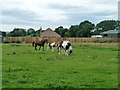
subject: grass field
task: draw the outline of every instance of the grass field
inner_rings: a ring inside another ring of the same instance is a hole
[[[117,88],[118,86],[118,50],[117,43],[73,43],[73,52],[71,56],[60,55],[56,52],[47,51],[45,46],[45,51],[35,51],[31,44],[3,44],[2,47],[2,76],[2,84],[3,88]]]

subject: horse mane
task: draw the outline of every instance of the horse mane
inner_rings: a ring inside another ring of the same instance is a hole
[[[47,39],[44,39],[40,41],[43,42],[47,42],[45,41],[49,42],[48,41]]]
[[[41,40],[41,42],[44,42],[46,40]]]

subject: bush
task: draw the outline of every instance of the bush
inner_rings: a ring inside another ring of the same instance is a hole
[[[22,42],[17,40],[16,43],[20,43]]]
[[[6,40],[2,43],[10,43],[8,42],[10,41]]]
[[[106,41],[92,41],[95,43],[112,43],[112,41],[108,41],[110,40]]]
[[[108,43],[112,43],[112,41],[105,41]]]
[[[93,41],[94,43],[98,43],[100,41]]]
[[[11,41],[11,43],[15,43],[15,41]]]
[[[100,43],[106,43],[106,41],[100,41]]]

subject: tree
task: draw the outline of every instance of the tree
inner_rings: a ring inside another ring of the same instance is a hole
[[[13,31],[12,31],[7,35],[10,36],[16,37],[21,36],[26,36],[26,30],[21,28],[14,28]]]
[[[26,35],[30,35],[35,33],[35,30],[31,28],[29,28],[26,33],[28,34]]]
[[[71,25],[71,27],[69,29],[65,28],[62,27],[64,26],[61,26],[55,29],[55,33],[56,32],[62,36],[63,37],[89,37],[91,34],[91,30],[93,30],[95,25],[88,21],[83,21],[85,22],[82,22],[78,25]]]
[[[94,30],[96,31],[90,33],[93,35],[98,35],[103,31],[99,30]]]
[[[65,37],[65,33],[69,30],[67,28],[63,28],[63,26],[61,26],[57,28],[56,27],[55,32],[61,35],[61,37]]]
[[[118,22],[114,20],[104,20],[106,21],[102,21],[96,25],[98,31],[99,28],[103,29],[100,31],[105,32],[103,31],[113,30],[118,26]]]
[[[71,25],[70,29],[69,27],[70,31],[70,36],[72,37],[76,37],[77,33],[79,30],[79,25],[73,25],[75,26]]]
[[[6,36],[6,32],[2,31],[2,36],[5,37]]]
[[[63,28],[63,26],[59,26],[58,28],[55,28],[55,32],[59,34],[60,34],[60,30],[64,29]]]
[[[14,33],[12,32],[10,32],[10,34],[9,32],[7,36],[10,36],[14,37]]]
[[[80,23],[79,26],[79,31],[76,33],[80,33],[76,35],[78,36],[83,37],[90,37],[91,35],[91,30],[93,30],[95,26],[95,25],[90,22],[86,20],[86,21]]]
[[[68,29],[66,33],[65,31],[65,37],[70,37],[70,30]]]
[[[38,30],[34,33],[36,33],[36,36],[40,36],[40,30]]]

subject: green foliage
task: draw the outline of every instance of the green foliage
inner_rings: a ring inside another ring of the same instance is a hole
[[[111,20],[106,20],[102,21],[95,26],[96,25],[91,22],[87,20],[86,20],[82,22],[78,25],[71,25],[69,29],[67,28],[62,27],[64,26],[60,26],[57,28],[55,28],[55,32],[59,34],[63,37],[90,37],[92,35],[98,35],[102,32],[110,30],[114,30],[115,29],[119,30],[120,29],[119,25],[120,27],[120,23],[119,21]],[[31,37],[35,37],[40,35],[40,30],[35,31],[33,28],[30,28],[26,31],[25,29],[19,28],[14,28],[14,30],[12,32],[8,33],[8,36],[16,37],[23,36],[31,35]],[[4,36],[7,34],[3,33]],[[95,30],[93,33],[92,30]]]
[[[66,56],[62,54],[60,56],[57,52],[57,50],[54,51],[56,52],[47,51],[46,48],[47,48],[45,45],[45,51],[35,51],[31,44],[20,44],[20,46],[19,47],[15,45],[13,47],[10,43],[10,45],[3,44],[2,47],[2,63],[3,61],[2,68],[2,87],[5,88],[58,88],[56,89],[62,88],[66,89],[73,88],[117,88],[118,86],[118,48],[117,44],[111,43],[107,45],[103,43],[105,45],[101,46],[101,42],[99,46],[95,46],[94,44],[86,43],[88,44],[82,43],[72,43],[73,48],[73,52],[71,56]]]
[[[35,34],[31,34],[31,37],[35,37],[38,36],[34,33]]]
[[[94,30],[96,31],[90,33],[93,35],[101,35],[99,34],[103,31],[99,30]]]
[[[36,36],[40,36],[40,30],[37,30],[36,32]]]
[[[3,41],[3,43],[10,43],[8,42],[10,41],[7,40]]]
[[[103,21],[102,21],[96,25],[96,29],[98,29],[92,34],[97,34],[95,33],[100,34],[100,32],[108,31],[109,30],[113,30],[118,27],[118,21],[112,20],[105,20]]]
[[[21,43],[21,41],[17,40],[15,41],[11,41],[11,43]]]
[[[113,42],[108,40],[106,41],[92,41],[95,43],[111,43]]]
[[[81,37],[90,37],[91,35],[91,30],[93,30],[95,26],[95,25],[90,22],[86,20],[87,21],[81,22],[79,26],[80,30],[79,33],[80,31],[79,35],[80,34]]]
[[[15,43],[17,41],[11,41],[11,43]]]
[[[26,35],[30,35],[35,33],[35,30],[31,28],[29,28],[26,33],[28,34]]]
[[[6,36],[6,32],[2,31],[2,36],[5,37]]]
[[[70,34],[69,29],[66,33],[65,31],[65,37],[70,37]]]
[[[21,41],[17,40],[18,41],[14,41],[17,43],[21,43]]]
[[[14,30],[9,33],[8,36],[18,37],[19,36],[26,36],[26,30],[21,28],[14,28]]]
[[[70,30],[69,29],[70,35],[70,37],[76,37],[77,33],[79,30],[79,25],[74,25],[73,27],[73,25],[69,28]]]
[[[62,27],[64,26],[61,26],[55,29],[55,33],[56,32],[62,36],[63,37],[90,37],[91,35],[91,30],[93,30],[95,25],[90,22],[86,20],[87,21],[82,22],[78,25],[71,25],[71,27],[69,29],[65,28]]]
[[[67,28],[63,28],[63,26],[61,26],[57,28],[56,27],[55,32],[56,32],[62,36],[60,37],[65,37],[67,35],[65,33],[69,30]]]

